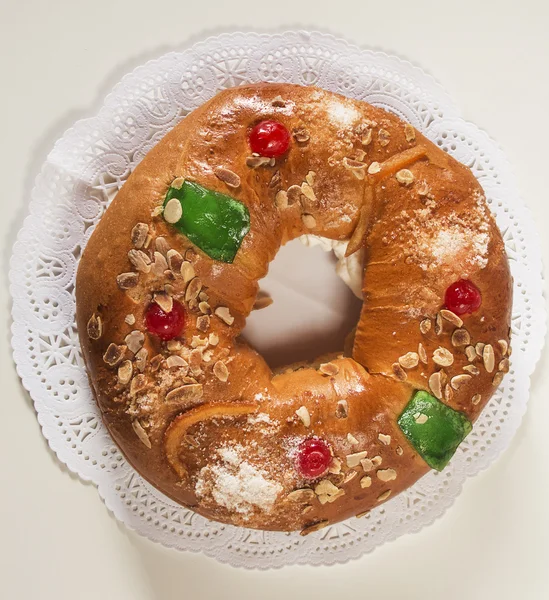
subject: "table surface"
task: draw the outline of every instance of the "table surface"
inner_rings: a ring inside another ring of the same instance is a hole
[[[11,301],[7,289],[7,273],[12,244],[26,212],[32,180],[55,139],[79,117],[94,114],[103,97],[122,74],[147,59],[210,34],[237,29],[307,28],[329,31],[362,45],[383,49],[413,61],[435,76],[455,99],[465,117],[487,130],[505,150],[519,179],[521,191],[541,230],[545,263],[549,264],[549,238],[542,229],[549,222],[548,167],[544,149],[549,137],[549,81],[547,76],[549,4],[532,0],[521,1],[399,2],[277,0],[271,3],[210,1],[206,2],[103,0],[85,3],[72,0],[3,0],[0,4],[0,71],[4,75],[0,105],[3,118],[0,170],[3,183],[0,251],[3,279],[0,289],[0,371],[6,412],[0,440],[2,532],[0,550],[0,583],[6,599],[140,599],[296,598],[367,596],[380,600],[404,597],[410,600],[473,598],[538,600],[549,598],[549,445],[547,441],[549,379],[543,375],[549,368],[549,357],[546,351],[533,378],[529,411],[509,450],[488,470],[467,483],[459,499],[443,518],[418,534],[405,536],[352,563],[328,568],[292,567],[270,572],[249,572],[222,565],[202,556],[166,550],[126,530],[108,513],[93,486],[82,483],[57,462],[41,435],[32,405],[14,370],[9,343]]]

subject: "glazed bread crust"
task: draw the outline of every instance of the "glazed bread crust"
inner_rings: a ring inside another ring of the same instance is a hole
[[[430,469],[404,435],[396,422],[415,390],[427,390],[474,422],[508,369],[511,280],[502,237],[488,209],[482,189],[470,171],[395,116],[370,105],[315,88],[281,84],[261,84],[225,90],[185,118],[148,153],[131,174],[90,237],[78,269],[76,290],[78,331],[92,387],[108,430],[128,460],[148,481],[176,501],[217,521],[270,530],[313,530],[371,509],[414,483]],[[349,253],[365,247],[364,305],[349,351],[274,375],[261,356],[238,337],[258,294],[258,284],[282,244],[306,233],[343,241],[350,238]],[[250,227],[232,264],[214,261],[166,222],[160,208],[172,183],[181,178],[233,197],[249,209]],[[263,161],[251,155],[248,138],[252,126],[267,118],[281,122],[293,135],[289,151],[277,160]],[[170,307],[174,298],[186,308],[186,325],[180,338],[166,343],[146,331],[145,310],[154,299]],[[334,456],[329,473],[314,481],[303,480],[296,468],[296,451],[302,440],[316,436],[328,441]],[[483,294],[480,310],[461,318],[443,309],[445,289],[459,279],[471,279]]]

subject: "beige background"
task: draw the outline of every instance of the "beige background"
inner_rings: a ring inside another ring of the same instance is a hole
[[[296,567],[266,573],[237,570],[201,556],[167,551],[127,531],[109,515],[92,485],[85,485],[58,464],[42,438],[32,407],[14,371],[8,342],[10,301],[7,291],[7,272],[12,243],[26,211],[31,179],[55,139],[78,117],[94,113],[101,99],[123,73],[172,46],[231,28],[266,29],[285,25],[325,29],[361,44],[382,48],[416,62],[442,82],[469,119],[484,128],[503,146],[517,173],[525,201],[533,211],[541,232],[545,261],[549,263],[548,109],[549,9],[546,2],[497,0],[448,2],[324,1],[273,0],[269,2],[94,0],[0,0],[1,133],[0,144],[1,219],[0,356],[3,413],[0,440],[1,487],[0,492],[0,590],[6,599],[214,599],[224,598],[255,599],[371,597],[377,599],[545,599],[549,597],[549,376],[549,358],[546,352],[533,379],[530,409],[509,450],[486,472],[467,483],[461,497],[443,518],[421,533],[404,537],[348,565],[317,569]]]

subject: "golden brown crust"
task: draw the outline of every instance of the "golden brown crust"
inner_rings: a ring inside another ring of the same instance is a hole
[[[507,367],[511,297],[511,279],[501,236],[486,206],[480,186],[469,171],[395,116],[369,105],[317,89],[281,84],[262,84],[224,91],[187,117],[147,154],[121,189],[88,242],[77,275],[77,319],[86,366],[107,427],[126,456],[142,475],[172,498],[213,519],[258,528],[288,530],[315,527],[362,513],[412,484],[429,469],[403,435],[396,421],[415,389],[429,390],[475,421]],[[274,376],[261,357],[238,339],[263,277],[281,245],[305,232],[350,241],[350,250],[366,246],[363,308],[351,356],[337,358]],[[252,224],[232,265],[213,261],[157,216],[171,182],[179,176],[232,196],[247,206]],[[272,165],[249,167],[248,132],[255,123],[268,118],[280,120],[294,135],[290,152]],[[187,305],[187,323],[181,341],[166,344],[146,332],[143,313],[155,293],[165,293]],[[295,451],[301,440],[314,435],[328,440],[335,455],[331,471],[320,483],[303,481],[295,470]],[[447,285],[463,277],[473,280],[484,296],[480,310],[460,320],[441,310]],[[222,167],[240,176],[240,187],[229,187],[216,175]],[[198,299],[187,290],[190,285],[204,294]]]

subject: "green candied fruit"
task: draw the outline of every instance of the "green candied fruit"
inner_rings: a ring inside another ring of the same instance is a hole
[[[430,467],[439,471],[443,470],[454,454],[460,444],[472,429],[471,423],[464,414],[449,407],[425,391],[417,391],[405,408],[398,420],[398,425],[411,444]]]
[[[244,237],[250,231],[250,216],[247,207],[240,202],[226,195],[209,190],[194,182],[185,181],[180,189],[170,187],[164,202],[164,207],[171,198],[176,198],[180,201],[182,209],[182,217],[173,226],[181,233],[213,259],[228,263],[232,263]]]

